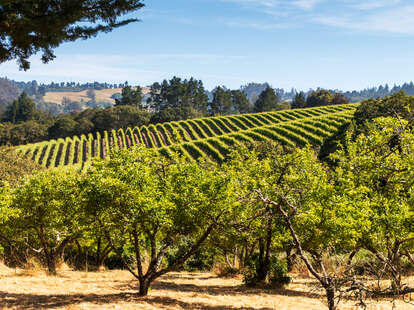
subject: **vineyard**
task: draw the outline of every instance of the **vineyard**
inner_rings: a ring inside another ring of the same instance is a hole
[[[157,148],[161,154],[167,155],[172,150],[180,153],[191,159],[196,159],[200,157],[207,157],[219,162],[223,161],[232,146],[241,142],[273,140],[286,145],[297,145],[302,146],[308,144],[321,145],[325,138],[336,132],[340,126],[350,121],[356,108],[355,104],[341,105],[260,113],[214,117],[195,119],[131,128],[108,131],[100,133],[77,136],[20,146],[18,150],[29,156],[32,160],[47,168],[75,165],[87,167],[94,157],[109,158],[111,149],[122,149],[141,144],[149,148]]]

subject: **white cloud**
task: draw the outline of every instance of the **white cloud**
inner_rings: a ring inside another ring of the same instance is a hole
[[[402,2],[400,1],[402,0],[370,0],[362,1],[358,0],[357,3],[351,5],[352,8],[360,10],[372,10],[387,7],[394,6]]]
[[[407,34],[411,35],[414,34],[414,21],[413,17],[414,13],[414,6],[403,6],[405,7],[400,7],[357,17],[341,16],[321,16],[314,19],[316,22],[331,26],[339,27],[357,31],[382,32],[401,34]]]
[[[292,1],[292,4],[297,7],[304,10],[312,10],[315,6],[321,2],[321,0],[294,0],[296,1]]]
[[[58,81],[74,81],[79,82],[102,81],[113,83],[119,83],[127,80],[133,84],[148,85],[154,82],[169,78],[175,75],[188,78],[193,76],[211,83],[216,80],[241,80],[237,77],[212,75],[200,69],[197,73],[191,72],[185,68],[186,64],[196,63],[202,66],[209,67],[219,64],[225,65],[232,62],[241,62],[248,58],[244,56],[230,56],[215,54],[164,54],[125,56],[120,56],[96,54],[78,54],[70,55],[57,53],[57,58],[48,64],[44,64],[38,59],[34,57],[30,58],[31,64],[31,69],[27,71],[19,71],[17,63],[10,61],[0,65],[0,71],[2,76],[6,76],[11,79],[29,81],[34,79],[45,82]],[[159,71],[155,68],[161,68]]]
[[[289,26],[288,24],[280,23],[275,23],[271,22],[267,23],[259,22],[255,22],[244,20],[232,20],[224,19],[219,21],[219,23],[232,28],[246,28],[264,31],[279,30],[288,28]]]

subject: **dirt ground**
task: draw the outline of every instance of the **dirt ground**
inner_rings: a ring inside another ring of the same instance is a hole
[[[326,309],[322,292],[315,289],[315,284],[312,280],[298,277],[294,277],[292,283],[284,289],[274,290],[251,289],[243,287],[240,279],[224,279],[210,273],[174,273],[168,274],[156,281],[147,297],[138,297],[136,293],[136,282],[128,272],[124,271],[88,272],[60,271],[58,276],[47,276],[42,273],[34,274],[23,271],[5,270],[0,270],[0,309],[147,309],[207,309],[211,310],[226,309],[256,309],[261,310],[276,309],[281,310],[288,309],[321,310]],[[414,305],[403,301],[392,302],[384,300],[378,303],[371,303],[367,309],[414,309]],[[351,300],[341,304],[340,309],[358,309]]]

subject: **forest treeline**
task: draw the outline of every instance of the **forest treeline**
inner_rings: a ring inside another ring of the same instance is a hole
[[[342,141],[330,153],[327,160],[318,159],[318,150],[309,147],[289,148],[267,143],[237,144],[226,160],[220,164],[204,160],[196,161],[186,159],[172,152],[162,156],[155,150],[137,146],[127,150],[114,151],[110,160],[96,160],[84,174],[70,169],[38,170],[32,162],[18,158],[14,152],[4,150],[0,153],[2,184],[0,188],[0,254],[8,266],[23,265],[29,258],[36,257],[51,274],[55,274],[58,262],[64,261],[75,268],[83,268],[86,263],[114,268],[125,268],[137,279],[139,296],[146,295],[153,281],[169,272],[179,270],[206,270],[217,264],[224,266],[223,274],[242,273],[245,285],[279,287],[290,282],[288,271],[296,264],[303,264],[324,290],[329,309],[336,309],[342,297],[354,297],[362,307],[369,298],[400,296],[414,292],[404,281],[404,277],[414,270],[414,129],[414,99],[401,92],[390,97],[365,101],[358,107],[353,121],[335,139]]]
[[[62,112],[56,104],[45,102],[43,98],[47,92],[78,92],[88,90],[95,90],[123,88],[128,85],[128,82],[121,83],[93,82],[84,83],[74,82],[62,82],[40,83],[35,80],[27,82],[10,80],[6,78],[0,78],[0,112],[8,104],[18,97],[19,93],[24,92],[34,99],[39,108],[55,113]],[[350,102],[359,102],[366,99],[375,98],[382,98],[398,92],[403,91],[411,96],[414,95],[414,83],[411,82],[400,85],[393,85],[392,87],[387,84],[376,87],[372,87],[361,90],[356,90],[348,91],[327,89],[329,92],[343,94]],[[271,84],[265,83],[249,83],[242,86],[237,90],[242,91],[247,97],[251,105],[257,100],[259,96]],[[322,90],[322,88],[303,90],[298,90],[294,88],[290,90],[286,90],[282,88],[273,88],[277,97],[282,101],[293,101],[298,93],[303,93],[305,97],[309,96],[313,92]],[[204,90],[211,101],[213,94],[218,87],[211,90]],[[222,88],[227,89],[225,86],[219,86]]]

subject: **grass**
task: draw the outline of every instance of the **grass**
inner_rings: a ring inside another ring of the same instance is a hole
[[[71,100],[80,102],[82,99],[85,103],[91,100],[87,95],[87,90],[79,92],[47,92],[43,99],[46,102],[52,102],[57,104],[61,104],[63,98],[66,97]],[[115,100],[110,97],[114,94],[122,92],[122,88],[117,88],[115,89],[111,89],[95,90],[96,100],[98,102],[107,102],[115,105]],[[149,92],[149,88],[143,88],[143,93],[145,94]]]
[[[321,310],[326,308],[322,291],[315,289],[315,282],[308,278],[293,275],[293,281],[286,289],[270,290],[249,288],[243,287],[240,278],[222,279],[211,273],[174,273],[168,274],[156,281],[147,297],[138,297],[136,293],[137,283],[127,271],[108,271],[99,273],[64,270],[59,272],[59,276],[54,277],[39,273],[34,275],[4,267],[0,269],[0,309],[127,309],[207,309],[211,310],[226,309],[258,309],[262,310],[275,309],[286,309]],[[386,301],[370,304],[368,310],[393,309],[393,303]],[[397,301],[394,309],[410,309],[410,305],[401,301]],[[358,309],[353,302],[348,302],[339,309]]]

